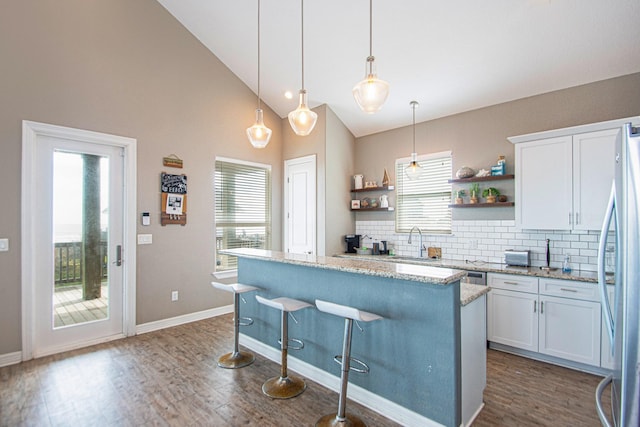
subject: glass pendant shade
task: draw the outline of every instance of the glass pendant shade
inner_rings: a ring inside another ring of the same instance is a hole
[[[289,122],[294,132],[300,136],[306,136],[310,134],[314,128],[317,121],[317,114],[308,108],[307,103],[307,94],[305,89],[299,91],[300,98],[299,104],[296,110],[290,112],[288,115]]]
[[[417,153],[413,152],[411,156],[412,159],[408,166],[405,168],[405,172],[408,178],[413,181],[419,178],[422,172],[422,168],[420,166],[417,161]]]
[[[256,112],[256,121],[254,125],[246,129],[247,136],[249,140],[253,147],[258,148],[264,148],[268,145],[270,138],[272,134],[272,130],[266,127],[263,122],[263,110],[257,107]]]
[[[380,110],[388,97],[389,91],[389,84],[385,81],[378,79],[374,69],[374,58],[371,56],[367,58],[367,64],[368,72],[363,80],[356,84],[353,89],[352,92],[356,102],[363,112],[374,113]]]

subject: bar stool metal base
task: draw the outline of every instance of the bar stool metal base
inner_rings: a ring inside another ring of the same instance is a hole
[[[366,424],[358,417],[354,415],[347,414],[344,419],[339,419],[337,414],[329,414],[324,416],[317,421],[315,425],[317,427],[366,427]]]
[[[255,357],[252,353],[240,351],[238,352],[228,353],[220,357],[217,364],[219,367],[227,369],[235,369],[244,367],[254,363]]]
[[[306,390],[306,383],[302,378],[286,376],[288,377],[276,377],[266,380],[262,387],[262,390],[264,394],[270,397],[278,399],[289,399],[297,396]]]

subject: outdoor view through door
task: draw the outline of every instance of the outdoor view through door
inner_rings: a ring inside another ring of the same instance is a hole
[[[90,154],[81,154],[55,150],[53,158],[53,217],[54,271],[52,309],[54,329],[81,323],[109,318],[108,241],[109,236],[108,223],[109,201],[109,158]]]

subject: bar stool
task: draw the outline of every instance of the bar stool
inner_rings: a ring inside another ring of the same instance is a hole
[[[351,358],[351,345],[353,321],[369,322],[383,318],[379,315],[367,312],[351,307],[320,300],[315,300],[316,307],[321,311],[341,317],[345,318],[344,338],[343,343],[342,356],[335,356],[334,360],[341,365],[341,388],[339,396],[339,404],[337,414],[329,414],[324,416],[317,421],[316,427],[335,426],[345,426],[363,427],[367,425],[358,417],[354,415],[346,415],[346,402],[349,370],[360,373],[369,373],[369,366],[362,361],[355,358]],[[355,368],[350,366],[352,361],[363,367],[361,368]]]
[[[262,389],[264,394],[273,398],[284,399],[295,397],[299,395],[306,389],[306,385],[303,379],[298,377],[290,377],[287,373],[287,359],[289,344],[289,340],[298,344],[298,346],[291,347],[292,350],[299,350],[303,348],[304,344],[301,340],[288,338],[288,315],[294,312],[308,307],[312,307],[312,305],[303,301],[284,297],[269,299],[256,295],[257,302],[281,311],[281,335],[279,341],[281,345],[281,372],[280,376],[271,378],[264,382]]]
[[[249,352],[243,352],[239,351],[239,326],[248,326],[253,324],[253,319],[246,317],[241,318],[239,315],[239,301],[241,294],[260,289],[256,287],[239,283],[231,284],[226,284],[215,282],[211,282],[212,286],[223,291],[232,292],[234,295],[234,348],[233,352],[225,354],[218,359],[218,366],[222,368],[233,369],[241,368],[249,365],[254,362],[255,358],[253,354]]]

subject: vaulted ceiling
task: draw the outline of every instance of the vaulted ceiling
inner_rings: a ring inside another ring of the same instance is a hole
[[[364,77],[366,57],[369,53],[369,2],[365,0],[305,0],[304,5],[305,81],[310,107],[326,103],[356,137],[411,124],[410,100],[421,103],[415,118],[419,122],[521,98],[640,71],[640,0],[459,0],[441,1],[419,0],[373,0],[373,52],[379,77],[390,83],[389,99],[377,114],[365,114],[358,108],[351,93],[353,86]],[[157,0],[252,90],[257,91],[257,0]],[[261,0],[261,93],[263,101],[283,118],[297,106],[297,94],[301,86],[300,0]],[[284,98],[285,91],[293,92],[293,99]]]

